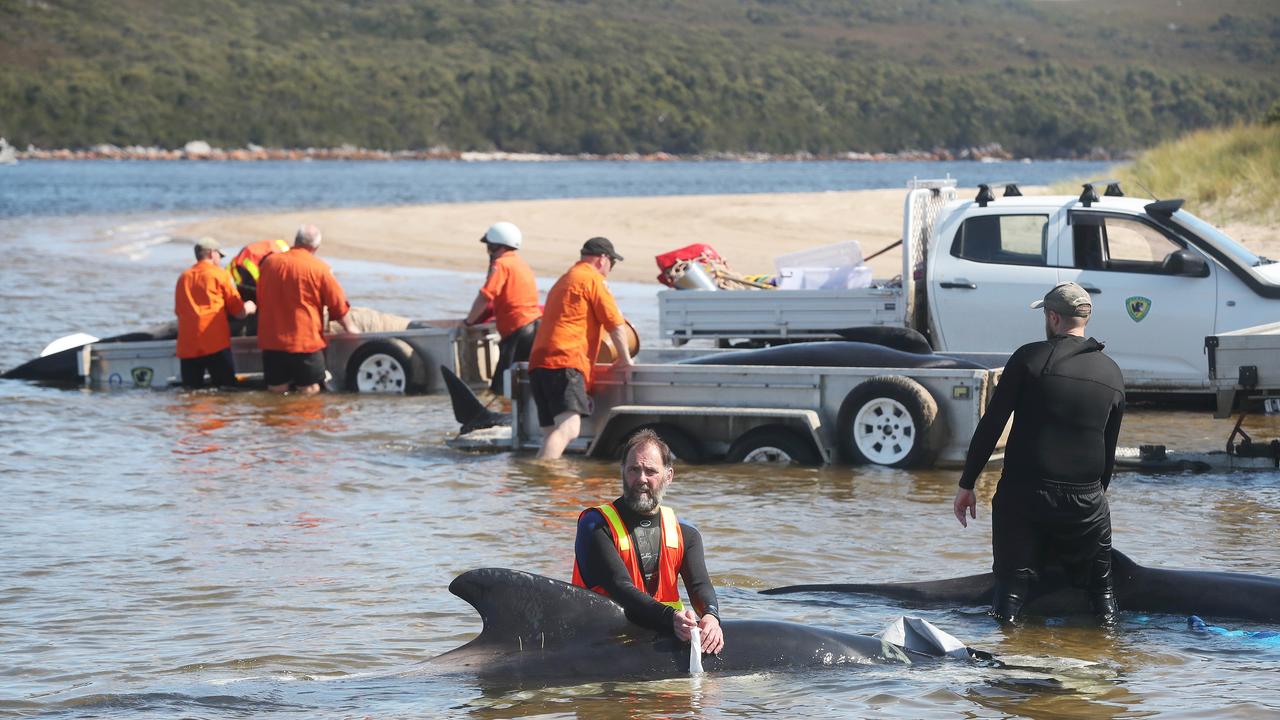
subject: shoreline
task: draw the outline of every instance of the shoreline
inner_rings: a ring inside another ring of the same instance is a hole
[[[577,258],[580,247],[588,238],[599,235],[610,238],[626,260],[618,264],[609,278],[627,282],[655,283],[658,270],[654,256],[694,243],[710,244],[737,274],[773,274],[775,256],[856,239],[865,258],[897,241],[901,235],[903,188],[873,190],[722,195],[692,195],[469,202],[233,214],[187,223],[173,229],[175,237],[211,236],[233,249],[271,236],[289,239],[301,224],[315,223],[325,236],[319,256],[480,273],[487,268],[487,255],[478,240],[490,224],[503,219],[521,228],[524,240],[520,253],[539,278],[558,278]],[[1254,252],[1271,257],[1280,257],[1280,227],[1229,222],[1218,227]],[[890,278],[903,272],[901,253],[891,250],[868,262],[875,278]],[[975,189],[959,188],[959,198],[971,197]],[[1029,194],[1043,194],[1047,189],[1028,187]]]
[[[1080,156],[1035,158],[1014,156],[997,143],[959,148],[910,149],[893,152],[868,152],[852,150],[826,153],[795,152],[782,153],[716,151],[684,155],[659,151],[650,153],[570,154],[492,151],[465,151],[442,147],[396,150],[362,148],[348,145],[328,148],[268,148],[255,145],[229,149],[214,147],[203,141],[191,141],[181,148],[151,146],[99,144],[82,148],[12,148],[16,161],[39,160],[66,161],[105,160],[231,162],[297,161],[306,160],[339,161],[450,161],[473,162],[558,162],[581,161],[624,162],[823,162],[963,161],[982,162],[1050,162],[1062,160],[1107,161],[1121,162],[1132,159],[1131,155],[1096,152]]]

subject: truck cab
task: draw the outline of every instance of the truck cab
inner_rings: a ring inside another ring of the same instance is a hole
[[[1043,333],[1043,315],[1027,307],[1057,282],[1075,281],[1095,298],[1087,333],[1103,342],[1124,373],[1127,387],[1142,391],[1206,392],[1210,390],[1203,337],[1280,319],[1280,264],[1258,257],[1204,221],[1181,209],[1181,200],[1151,202],[1123,197],[1117,184],[1111,183],[1101,198],[1090,183],[1080,198],[1059,196],[1024,197],[1013,191],[997,200],[985,185],[975,200],[953,203],[940,212],[925,270],[931,339],[937,350],[971,352],[1013,349]]]

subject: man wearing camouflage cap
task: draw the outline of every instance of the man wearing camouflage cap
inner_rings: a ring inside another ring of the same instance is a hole
[[[1075,583],[1087,589],[1095,614],[1105,624],[1113,624],[1117,610],[1111,574],[1111,533],[1109,509],[1105,494],[1111,476],[1124,406],[1124,381],[1117,364],[1103,353],[1103,344],[1084,335],[1093,304],[1087,291],[1074,282],[1060,283],[1030,307],[1044,310],[1046,340],[1020,346],[1010,357],[990,403],[972,438],[952,510],[963,527],[976,515],[975,481],[987,462],[1011,414],[1013,418],[1001,476],[992,503],[993,569],[996,581],[991,613],[1003,623],[1015,623],[1025,603],[1034,596],[1035,585],[1045,561],[1058,561]]]

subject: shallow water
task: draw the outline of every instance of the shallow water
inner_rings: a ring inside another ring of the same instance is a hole
[[[445,398],[273,397],[261,393],[93,392],[0,382],[0,714],[81,717],[722,717],[755,716],[932,717],[1271,717],[1280,711],[1280,649],[1245,639],[1191,634],[1184,617],[1125,614],[1119,630],[1107,634],[1080,620],[1033,621],[1019,630],[1000,630],[977,607],[915,612],[972,645],[1050,672],[1012,671],[952,661],[908,668],[849,667],[801,672],[604,683],[513,691],[481,686],[473,676],[433,674],[422,661],[470,640],[481,627],[476,612],[445,589],[456,574],[475,567],[505,566],[568,579],[576,513],[618,492],[617,467],[583,458],[545,466],[525,456],[463,453],[443,445],[455,426]],[[991,472],[980,486],[980,518],[963,531],[949,514],[956,472],[867,468],[781,469],[747,466],[680,467],[668,501],[702,530],[725,617],[793,620],[869,634],[904,612],[890,600],[757,595],[757,589],[802,582],[934,579],[983,571],[989,562]],[[177,215],[0,219],[3,327],[0,368],[26,360],[51,338],[80,329],[110,334],[166,318],[173,279],[187,262],[188,246],[163,240]],[[1280,476],[1260,473],[1119,475],[1111,491],[1116,546],[1142,563],[1280,575]],[[470,275],[337,262],[339,277],[357,302],[416,317],[456,316],[465,310],[483,267]],[[1200,410],[1136,411],[1126,419],[1122,444],[1161,442],[1180,449],[1214,450],[1224,442],[1230,425]],[[616,285],[624,309],[650,343],[657,329],[650,286]],[[1280,437],[1280,422],[1265,417],[1250,425],[1259,437]],[[1065,657],[1094,663],[1073,669]]]

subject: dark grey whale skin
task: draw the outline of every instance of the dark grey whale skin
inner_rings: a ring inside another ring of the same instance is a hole
[[[1280,622],[1280,579],[1247,574],[1211,571],[1153,568],[1139,565],[1121,552],[1113,550],[1113,571],[1117,600],[1121,610],[1155,613],[1236,619],[1255,622]],[[811,593],[839,593],[883,596],[900,601],[910,607],[950,607],[987,605],[991,602],[994,580],[992,573],[935,581],[893,583],[860,583],[796,585],[763,590],[764,594]],[[1026,607],[1026,612],[1037,615],[1055,616],[1090,613],[1089,601],[1084,591],[1074,587],[1060,570],[1050,569],[1045,574],[1036,595]]]
[[[621,607],[605,597],[561,581],[516,570],[487,567],[460,574],[449,586],[451,592],[471,604],[483,618],[483,632],[469,643],[426,661],[431,670],[473,673],[486,686],[516,687],[624,679],[654,679],[689,674],[689,646],[671,635],[643,628],[628,621]],[[736,620],[722,622],[726,647],[720,655],[703,655],[704,671],[733,673],[833,665],[896,664],[906,665],[935,658],[905,651],[873,637],[785,622]]]
[[[681,361],[677,364],[698,365],[828,367],[909,368],[986,369],[985,365],[940,354],[908,352],[873,343],[846,341],[824,341],[787,344],[758,349],[716,353]]]

